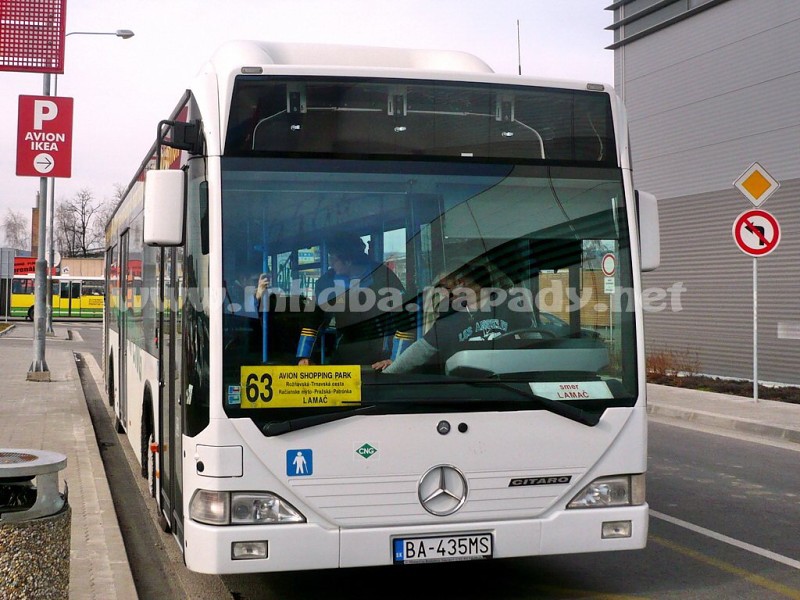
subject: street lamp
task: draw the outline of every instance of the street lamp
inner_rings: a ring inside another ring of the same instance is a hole
[[[72,35],[113,35],[125,39],[131,38],[135,35],[133,31],[125,29],[120,29],[113,32],[95,32],[79,31],[66,33],[65,37]]]
[[[35,284],[34,327],[34,337],[33,342],[34,358],[27,374],[27,381],[50,381],[50,374],[45,355],[47,333],[53,333],[52,322],[52,271],[54,259],[54,237],[53,224],[54,202],[54,178],[40,177],[40,205],[38,231],[39,235],[37,254]],[[127,39],[135,35],[129,30],[117,30],[113,32],[72,32],[65,34],[65,38],[70,35],[111,35]],[[44,258],[45,251],[48,199],[49,197],[50,220],[49,225],[51,236],[49,253],[50,259],[50,269],[48,274],[47,263]],[[43,82],[43,96],[58,95],[50,93],[50,73],[44,73]]]
[[[54,198],[55,178],[49,178],[49,227],[50,235],[47,286],[47,334],[52,335],[54,334],[53,324],[52,319],[53,315],[52,296],[52,274],[55,267],[54,260],[55,259],[54,252],[55,237],[54,224]],[[72,35],[96,35],[115,36],[124,39],[129,39],[135,35],[133,31],[126,29],[119,29],[113,32],[76,31],[66,33],[65,38]],[[55,73],[53,97],[58,95],[57,88],[58,75]]]

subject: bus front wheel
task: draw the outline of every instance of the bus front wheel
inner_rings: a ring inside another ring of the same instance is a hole
[[[31,306],[28,310],[26,317],[27,322],[28,321],[33,321],[34,317],[34,306]]]

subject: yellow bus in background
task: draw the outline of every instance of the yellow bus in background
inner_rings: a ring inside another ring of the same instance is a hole
[[[91,318],[102,319],[105,303],[105,281],[104,277],[80,276],[53,276],[51,293],[53,317]],[[15,317],[24,317],[28,320],[33,320],[35,297],[35,274],[14,275],[12,282],[10,316]]]

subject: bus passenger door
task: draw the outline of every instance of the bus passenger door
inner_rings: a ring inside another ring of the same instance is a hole
[[[79,281],[62,281],[60,289],[60,312],[61,316],[74,317],[80,316],[80,306],[81,284]]]
[[[127,298],[128,291],[129,250],[130,232],[126,230],[120,237],[120,276],[119,287],[120,291],[119,320],[118,326],[119,330],[119,385],[117,407],[117,431],[121,433],[123,428],[121,424],[127,425],[127,369],[128,353],[127,344],[129,309]]]
[[[161,372],[161,388],[159,414],[160,507],[162,528],[173,533],[181,545],[183,544],[181,471],[182,459],[181,445],[180,366],[181,337],[180,332],[180,318],[182,301],[180,297],[180,269],[181,261],[177,260],[178,253],[182,254],[182,249],[167,248],[163,250],[160,279],[161,308],[159,326],[159,361]]]
[[[52,309],[52,316],[61,316],[60,307],[60,281],[56,279],[51,279],[50,295],[49,299],[50,301],[50,305]]]
[[[68,317],[70,305],[69,299],[70,289],[70,282],[65,280],[59,283],[57,292],[54,298],[55,300],[54,305],[54,314],[57,314],[62,317]],[[57,313],[56,309],[57,306]]]

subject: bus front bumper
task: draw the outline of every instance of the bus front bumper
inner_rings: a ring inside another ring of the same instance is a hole
[[[493,558],[508,558],[529,556],[640,549],[645,547],[648,533],[648,505],[641,506],[563,511],[546,518],[502,521],[461,523],[444,523],[440,525],[360,528],[356,529],[327,529],[317,524],[297,524],[218,527],[187,521],[185,525],[185,563],[190,570],[210,574],[232,574],[390,565],[394,563],[394,540],[435,536],[458,536],[491,533]],[[261,542],[266,551],[266,558],[234,559],[234,547],[243,543]],[[629,537],[603,537],[604,523],[606,532],[617,524],[629,524]]]

